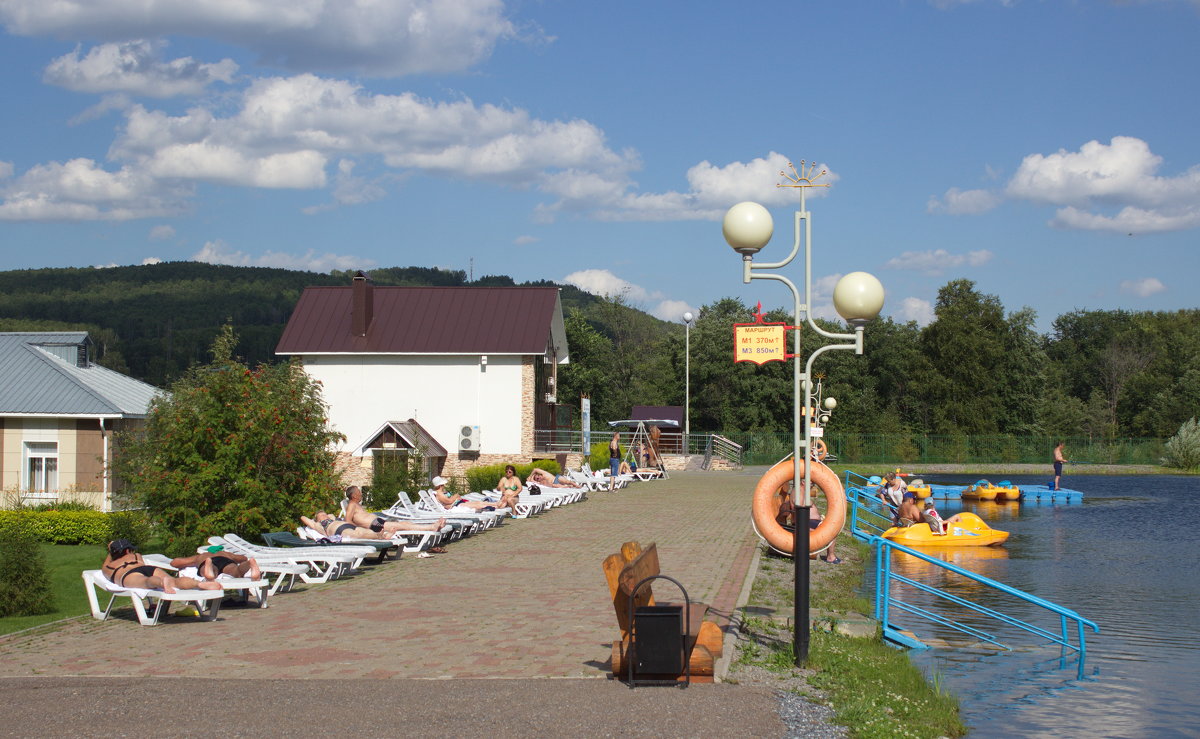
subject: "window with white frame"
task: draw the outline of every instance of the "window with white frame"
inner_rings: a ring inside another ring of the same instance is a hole
[[[26,461],[24,470],[25,474],[24,486],[26,490],[32,493],[57,492],[59,484],[58,479],[58,442],[25,442],[25,453]]]

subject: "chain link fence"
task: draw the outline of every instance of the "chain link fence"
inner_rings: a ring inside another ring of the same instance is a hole
[[[944,463],[976,463],[991,464],[1014,463],[1049,464],[1054,446],[1060,440],[1065,442],[1065,454],[1073,463],[1102,464],[1158,465],[1163,454],[1165,440],[1149,438],[1107,439],[1080,437],[1017,436],[1007,435],[974,436],[891,434],[839,434],[827,432],[824,439],[839,464],[867,463],[908,464]],[[748,465],[772,464],[787,455],[792,450],[792,435],[788,433],[745,432],[723,434],[744,447],[744,463]]]

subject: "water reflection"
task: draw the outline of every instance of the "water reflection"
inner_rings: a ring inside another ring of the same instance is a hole
[[[1189,535],[1200,525],[1200,508],[1191,504],[1200,485],[1194,477],[1117,478],[1073,477],[1068,486],[1085,492],[1084,502],[1024,500],[1021,504],[976,502],[936,501],[943,515],[967,509],[1012,535],[1004,546],[922,552],[1068,607],[1101,625],[1099,635],[1086,634],[1088,652],[1082,680],[1073,655],[980,617],[955,613],[955,617],[1015,648],[1003,651],[902,613],[894,616],[922,637],[956,644],[912,653],[913,660],[929,672],[938,672],[942,684],[960,697],[965,719],[978,736],[1018,736],[1145,737],[1196,736],[1200,710],[1194,697],[1200,690],[1200,672],[1195,669],[1200,652],[1200,550]],[[1033,607],[1008,601],[959,577],[959,582],[913,557],[898,555],[891,561],[895,572],[1024,619],[1057,633],[1060,628],[1057,618],[1040,618]],[[933,597],[915,591],[905,596],[932,602]]]

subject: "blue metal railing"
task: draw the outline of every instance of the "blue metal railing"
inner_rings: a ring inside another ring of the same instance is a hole
[[[891,525],[890,513],[884,513],[885,503],[870,492],[868,479],[847,470],[845,474],[849,512],[850,530],[854,536],[871,544],[875,554],[875,617],[882,625],[885,638],[912,648],[925,648],[924,644],[911,635],[893,626],[890,618],[893,609],[911,614],[986,642],[1007,649],[998,636],[921,605],[904,600],[892,594],[892,584],[899,583],[932,596],[939,602],[951,604],[956,611],[966,610],[1014,627],[1059,645],[1065,650],[1076,650],[1080,655],[1078,670],[1082,679],[1086,653],[1085,626],[1099,633],[1099,626],[1072,610],[908,547],[893,542],[879,535]],[[898,551],[1059,616],[1058,633],[905,576],[892,572],[892,551]],[[1072,641],[1072,630],[1076,634],[1077,642]]]

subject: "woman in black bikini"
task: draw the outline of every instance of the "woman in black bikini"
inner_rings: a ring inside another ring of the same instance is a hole
[[[262,576],[256,560],[237,554],[224,552],[216,553],[206,552],[186,557],[175,558],[171,561],[171,565],[181,570],[188,567],[196,567],[199,575],[206,580],[215,581],[219,575],[224,574],[237,578],[248,577],[253,580],[259,580]]]
[[[314,520],[304,516],[300,517],[301,522],[307,527],[328,537],[337,536],[356,539],[376,539],[383,540],[390,539],[393,535],[385,531],[376,532],[369,528],[357,526],[344,520],[338,519],[323,511],[318,511]]]
[[[201,582],[189,577],[174,577],[162,569],[145,564],[140,554],[136,553],[136,547],[128,540],[121,539],[109,542],[107,555],[101,570],[109,580],[122,587],[149,589],[160,589],[169,594],[173,594],[179,589],[203,589],[210,590],[221,589],[221,585],[214,582]]]

